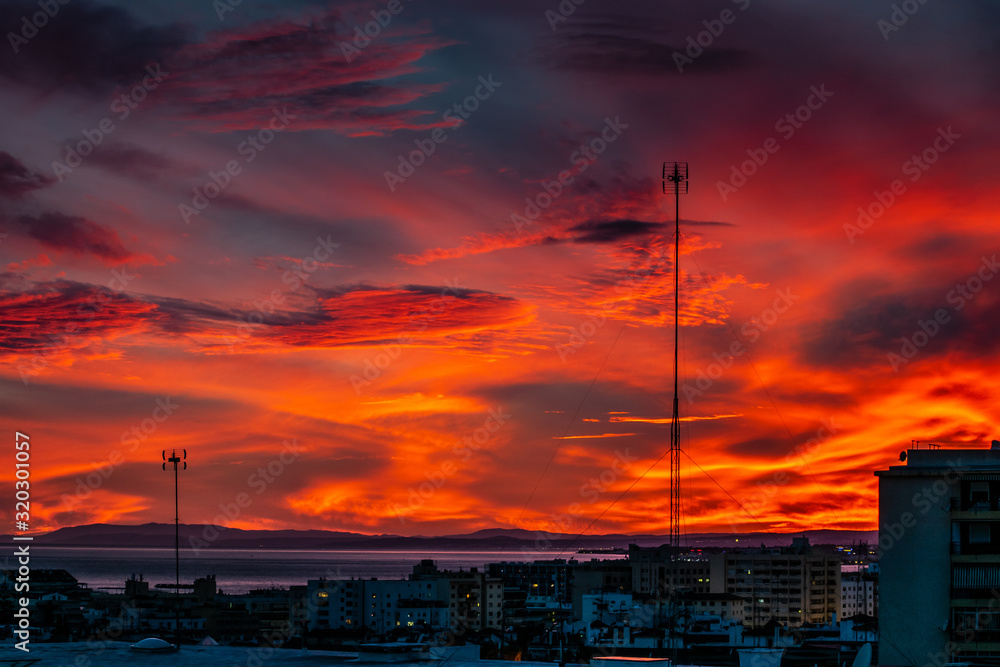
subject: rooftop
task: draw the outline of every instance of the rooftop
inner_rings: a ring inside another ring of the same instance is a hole
[[[357,653],[326,651],[304,651],[296,649],[279,649],[221,646],[183,646],[180,652],[161,654],[139,654],[129,650],[132,642],[108,642],[100,652],[92,644],[80,643],[33,643],[29,653],[18,650],[8,643],[0,648],[0,664],[10,661],[41,659],[41,664],[68,665],[134,666],[139,665],[213,667],[221,665],[245,665],[264,664],[268,667],[326,665],[344,663],[355,665],[366,664],[357,661]],[[489,660],[470,662],[452,659],[447,661],[449,667],[510,667],[513,663],[505,661]],[[396,667],[408,665],[424,665],[431,667],[445,662],[440,660],[393,662]],[[517,662],[518,667],[555,667],[555,663],[543,662]],[[372,663],[386,666],[384,662]]]
[[[990,448],[947,448],[931,445],[926,448],[913,447],[900,453],[900,461],[904,465],[894,465],[885,470],[874,471],[876,476],[906,476],[939,475],[944,472],[962,475],[980,472],[1000,472],[1000,441],[994,440]]]

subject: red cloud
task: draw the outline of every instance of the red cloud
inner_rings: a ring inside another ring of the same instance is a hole
[[[490,293],[451,287],[443,289],[410,286],[406,287],[355,290],[320,298],[321,321],[309,324],[275,327],[265,338],[293,346],[332,347],[373,344],[389,341],[407,344],[416,344],[448,336],[473,334],[485,330],[504,329],[529,323],[533,317],[531,307],[514,299]]]
[[[274,114],[274,108],[294,115],[291,130],[330,129],[354,136],[388,133],[398,129],[423,129],[448,125],[443,120],[425,121],[426,112],[397,108],[442,89],[442,84],[401,84],[391,80],[420,71],[416,63],[428,53],[453,43],[421,29],[388,26],[358,54],[344,48],[344,43],[354,48],[353,25],[336,11],[332,11],[301,21],[262,22],[243,28],[211,33],[205,42],[188,46],[179,53],[170,83],[172,100],[187,108],[179,116],[194,123],[197,129],[222,132],[262,128]]]
[[[157,306],[92,286],[65,282],[50,283],[30,292],[0,292],[0,308],[4,313],[5,324],[0,330],[0,355],[20,359],[18,367],[23,377],[35,375],[53,363],[67,363],[80,356],[92,356],[100,352],[86,353],[86,349],[93,346],[100,347],[107,340],[146,329],[149,318]]]

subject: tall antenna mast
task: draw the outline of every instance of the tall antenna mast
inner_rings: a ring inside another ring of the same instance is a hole
[[[179,513],[178,474],[179,466],[183,466],[181,470],[187,470],[186,455],[186,449],[177,450],[173,449],[169,458],[166,455],[166,450],[161,451],[161,455],[163,459],[162,468],[166,472],[168,463],[172,463],[175,476],[175,557],[176,577],[175,598],[176,610],[175,627],[177,644],[175,650],[180,650],[180,640],[181,636],[180,623],[180,610],[181,606],[179,594],[180,589],[179,578]]]
[[[675,198],[674,307],[675,330],[674,335],[674,384],[673,411],[671,421],[670,446],[670,472],[671,488],[670,511],[670,556],[672,561],[676,556],[680,546],[680,429],[678,387],[679,297],[679,196],[688,193],[688,162],[663,162],[663,193],[673,194]]]

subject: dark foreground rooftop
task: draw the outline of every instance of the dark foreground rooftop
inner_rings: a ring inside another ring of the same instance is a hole
[[[88,667],[128,665],[173,666],[239,666],[256,667],[262,665],[273,667],[288,665],[329,665],[355,659],[357,655],[326,651],[315,651],[219,646],[215,647],[183,646],[180,652],[161,654],[142,654],[129,650],[132,642],[110,642],[99,645],[89,645],[85,642],[71,643],[32,643],[30,652],[26,653],[7,645],[0,648],[0,665],[6,666],[13,660],[40,660],[34,665],[43,666]]]
[[[42,667],[69,667],[140,666],[165,667],[169,666],[256,667],[308,666],[343,664],[347,667],[364,664],[399,667],[414,665],[429,667],[446,664],[450,667],[509,667],[515,663],[520,667],[555,667],[555,663],[541,662],[511,662],[488,660],[470,662],[456,659],[400,662],[365,663],[357,661],[357,653],[221,646],[212,647],[183,646],[180,652],[161,654],[143,654],[128,650],[133,642],[112,642],[89,645],[85,642],[72,643],[33,643],[29,653],[15,649],[11,643],[0,646],[0,666],[6,666],[19,660]]]

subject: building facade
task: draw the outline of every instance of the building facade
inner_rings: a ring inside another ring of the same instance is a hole
[[[847,619],[859,615],[877,617],[878,585],[878,579],[877,568],[872,569],[866,568],[858,571],[842,572],[841,579],[841,605],[839,619]]]
[[[487,564],[487,570],[490,577],[504,582],[507,586],[522,590],[529,599],[534,598],[536,602],[545,601],[570,604],[575,573],[579,564],[576,560],[553,559],[528,562],[513,562],[507,561]]]
[[[308,621],[310,629],[364,629],[380,635],[395,629],[423,625],[437,629],[444,629],[448,623],[448,610],[436,581],[383,580],[369,579],[334,580],[320,579],[307,581]]]
[[[682,553],[672,564],[670,560],[670,548],[666,544],[659,547],[641,547],[635,544],[630,544],[628,554],[632,572],[632,592],[650,594],[663,593],[669,590],[680,590],[703,593],[711,592],[711,565],[708,559],[700,556],[696,557]]]
[[[644,548],[630,545],[629,555],[633,568],[633,592],[663,596],[671,589],[683,594],[731,594],[745,600],[743,614],[746,625],[750,627],[762,626],[772,620],[794,627],[807,623],[829,623],[840,610],[841,564],[838,556],[813,553],[807,538],[793,538],[792,546],[772,549],[762,548],[710,554],[706,557],[682,556],[670,564],[668,547]]]
[[[466,631],[481,631],[488,628],[500,629],[502,625],[503,605],[503,582],[475,568],[465,571],[439,571],[432,561],[424,561],[415,566],[410,578],[405,580],[354,579],[344,580],[309,580],[305,593],[308,627],[323,629],[361,629],[381,634],[397,629],[420,627],[437,630],[461,628]]]
[[[906,463],[875,472],[879,482],[879,629],[881,636],[878,661],[889,664],[922,664],[930,660],[940,663],[1000,657],[1000,540],[1000,442],[994,441],[991,449],[911,449],[900,456]]]
[[[772,620],[793,627],[808,623],[822,624],[832,622],[836,613],[840,611],[841,565],[839,557],[812,553],[806,540],[804,545],[776,550],[757,550],[735,554],[712,554],[711,559],[713,566],[713,592],[730,593],[745,599],[744,612],[745,624],[749,627],[760,627]]]

